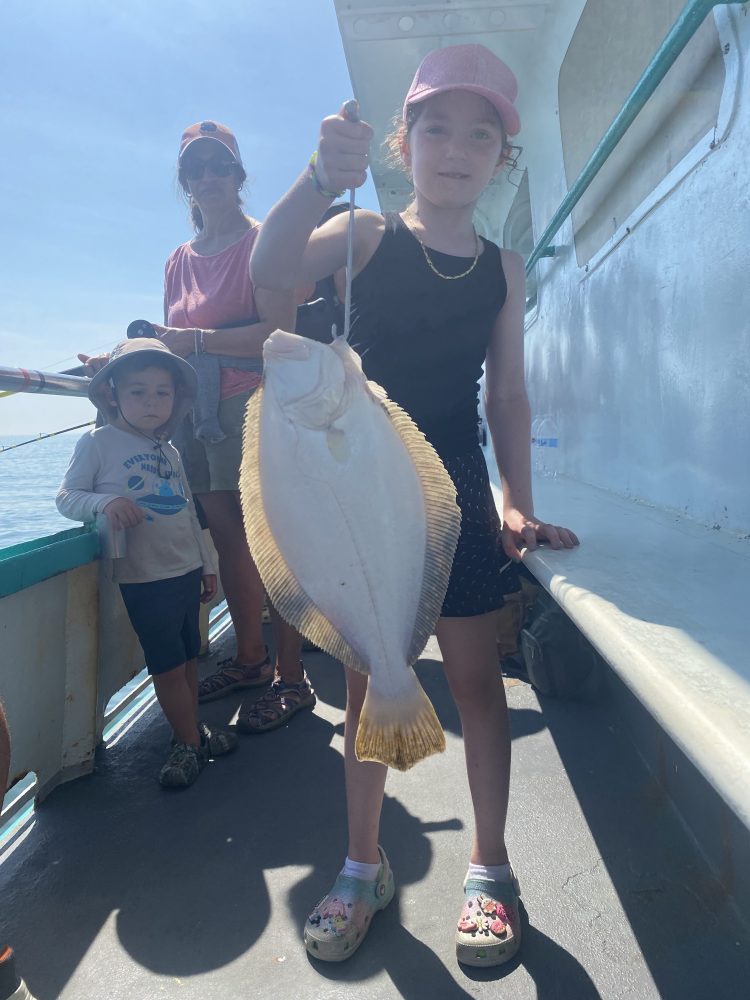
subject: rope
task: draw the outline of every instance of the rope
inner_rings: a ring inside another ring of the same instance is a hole
[[[42,434],[35,438],[11,445],[5,446],[0,446],[0,453],[15,449],[20,447],[75,430],[81,429],[96,424],[93,420],[82,424],[60,430],[53,432]]]

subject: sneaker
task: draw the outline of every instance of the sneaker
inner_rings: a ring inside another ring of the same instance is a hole
[[[198,725],[198,729],[201,740],[201,746],[207,751],[207,755],[211,758],[221,756],[235,750],[238,744],[238,738],[235,732],[227,729],[217,728],[211,728],[202,720]]]
[[[495,966],[507,962],[514,957],[520,947],[521,929],[519,906],[520,886],[512,870],[510,881],[500,882],[478,878],[467,879],[464,885],[465,903],[456,930],[456,951],[458,962],[472,966]]]
[[[308,918],[304,933],[305,946],[309,954],[316,959],[332,962],[342,961],[350,957],[362,943],[369,929],[373,915],[387,906],[394,896],[395,888],[394,878],[384,851],[379,845],[381,863],[377,877],[373,882],[361,880],[340,873],[331,890],[318,904]]]
[[[15,966],[15,958],[12,948],[6,946],[0,953],[0,1000],[34,1000],[23,979],[19,976]]]
[[[167,787],[183,788],[192,785],[197,779],[207,760],[207,753],[202,747],[198,747],[185,743],[175,743],[166,762],[160,772],[159,779],[162,786]]]

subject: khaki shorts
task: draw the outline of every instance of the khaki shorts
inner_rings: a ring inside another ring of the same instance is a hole
[[[192,419],[188,417],[176,436],[175,443],[181,454],[185,470],[192,492],[197,495],[217,491],[237,491],[239,487],[239,472],[242,450],[242,437],[246,405],[253,392],[236,395],[220,402],[218,408],[218,421],[226,437],[220,443],[211,443],[198,440],[193,435]]]

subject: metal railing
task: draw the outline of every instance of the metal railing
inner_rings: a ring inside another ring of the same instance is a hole
[[[526,263],[526,273],[529,274],[540,258],[555,256],[555,248],[549,245],[549,241],[554,237],[590,185],[625,133],[681,53],[700,27],[708,13],[716,6],[726,6],[735,0],[691,0],[687,4],[610,126],[599,142],[532,251]]]

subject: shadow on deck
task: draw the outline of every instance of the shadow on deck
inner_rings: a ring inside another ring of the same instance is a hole
[[[448,751],[388,780],[381,835],[397,878],[397,899],[375,922],[366,944],[347,964],[325,965],[308,960],[300,937],[310,907],[327,891],[345,853],[342,749],[344,689],[341,669],[322,654],[306,654],[306,664],[319,697],[318,707],[275,733],[243,739],[238,753],[210,764],[196,785],[184,792],[164,793],[154,780],[167,750],[168,729],[155,705],[98,755],[95,773],[56,790],[38,809],[33,828],[0,867],[3,935],[14,944],[24,976],[39,1000],[103,1000],[111,998],[245,998],[275,994],[307,998],[406,998],[503,997],[509,1000],[614,1000],[621,997],[727,1000],[745,995],[750,977],[747,939],[685,832],[606,706],[543,701],[521,681],[506,680],[515,742],[508,844],[523,887],[526,915],[521,958],[503,970],[463,970],[455,961],[452,939],[471,838],[470,810],[457,715],[447,690],[433,639],[418,669],[446,729]],[[237,696],[205,706],[205,718],[216,725],[230,720],[241,701]]]

